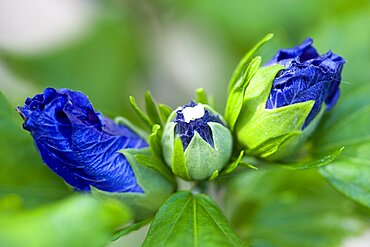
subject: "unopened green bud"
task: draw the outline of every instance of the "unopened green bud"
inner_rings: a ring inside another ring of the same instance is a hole
[[[190,103],[178,109],[171,114],[165,127],[162,139],[163,153],[166,162],[171,167],[174,174],[188,180],[196,180],[209,179],[213,174],[217,174],[228,162],[230,158],[232,150],[232,137],[230,132],[220,115],[215,112],[209,105],[197,104],[192,101]]]

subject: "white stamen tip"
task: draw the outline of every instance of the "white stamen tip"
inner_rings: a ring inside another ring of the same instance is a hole
[[[182,111],[184,117],[184,121],[187,123],[188,123],[192,120],[198,119],[203,117],[205,113],[205,111],[204,107],[200,104],[197,105],[193,107],[185,107]]]

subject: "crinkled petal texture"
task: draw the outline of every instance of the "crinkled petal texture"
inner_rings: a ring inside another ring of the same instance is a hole
[[[110,119],[97,112],[95,112],[86,95],[82,93],[65,89],[56,90],[48,87],[44,92],[26,100],[24,107],[18,107],[18,111],[25,120],[23,127],[31,133],[43,160],[51,169],[77,190],[89,191],[91,185],[103,191],[114,192],[143,192],[137,181],[130,165],[124,155],[118,152],[122,149],[147,147],[148,145],[145,141],[125,126],[118,125]]]
[[[273,83],[272,89],[266,104],[266,109],[271,109],[281,107],[292,104],[312,100],[316,101],[304,124],[303,129],[312,121],[319,112],[323,103],[325,102],[327,111],[331,109],[337,101],[340,93],[339,86],[341,79],[341,73],[345,60],[341,57],[335,54],[330,51],[325,54],[320,56],[312,45],[312,39],[307,38],[302,44],[294,48],[281,50],[265,65],[278,64],[283,64],[286,68],[278,73]]]
[[[214,147],[214,141],[212,137],[212,133],[211,129],[208,124],[210,122],[215,122],[224,125],[218,116],[212,114],[207,110],[204,111],[204,115],[200,118],[195,119],[188,122],[185,121],[184,116],[182,110],[188,107],[193,107],[197,105],[193,100],[188,104],[184,105],[181,109],[176,112],[176,116],[174,120],[176,123],[175,133],[179,135],[183,145],[185,151],[192,139],[196,131],[207,143]]]
[[[319,57],[319,55],[316,50],[312,45],[313,41],[311,38],[306,38],[301,44],[293,48],[284,49],[280,49],[274,57],[268,62],[264,65],[270,65],[278,63],[285,65],[284,62],[288,62],[292,59],[298,58],[300,62],[304,62]]]

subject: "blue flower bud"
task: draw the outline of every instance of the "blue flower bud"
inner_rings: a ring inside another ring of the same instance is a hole
[[[143,192],[126,157],[117,151],[124,149],[139,149],[148,147],[147,142],[126,126],[116,124],[110,119],[95,111],[84,93],[64,89],[56,90],[48,87],[44,92],[26,100],[24,106],[16,108],[24,120],[23,128],[31,133],[44,163],[49,166],[52,170],[77,190],[84,191],[90,191],[91,186],[107,192],[134,192],[139,193]]]
[[[182,109],[178,109],[176,112],[176,116],[174,120],[177,124],[175,128],[175,133],[180,136],[183,145],[184,151],[187,148],[196,131],[208,144],[214,147],[214,143],[211,131],[211,129],[207,123],[212,122],[218,123],[223,125],[218,115],[212,115],[209,111],[204,109],[203,106],[197,104],[192,100],[190,103],[183,106]],[[195,117],[191,118],[187,115],[193,114],[187,112],[187,110],[194,111],[198,112],[194,114],[199,114],[199,118]]]
[[[248,75],[243,78],[250,78],[248,82],[243,82],[244,88],[242,94],[236,94],[237,88],[230,93],[228,102],[243,102],[236,119],[232,114],[232,107],[227,108],[227,121],[235,124],[235,130],[238,141],[246,150],[247,154],[273,159],[282,159],[291,155],[315,129],[324,112],[333,108],[337,101],[340,94],[339,86],[341,79],[341,74],[345,60],[330,51],[320,56],[312,44],[312,39],[308,38],[299,46],[289,49],[282,49],[267,63],[258,69],[258,59],[254,59],[247,70]]]
[[[267,63],[267,65],[280,64],[287,68],[280,71],[275,78],[272,87],[269,97],[266,103],[266,108],[271,109],[306,101],[314,100],[315,102],[309,114],[306,119],[302,129],[306,128],[308,125],[320,111],[322,105],[325,101],[327,111],[332,109],[339,97],[340,93],[339,85],[341,80],[341,73],[345,60],[341,57],[335,54],[330,51],[325,54],[320,56],[312,45],[313,41],[311,38],[307,38],[302,44],[294,48],[279,50],[277,54]]]
[[[210,178],[215,172],[218,173],[226,164],[230,159],[232,148],[232,138],[229,129],[225,126],[224,122],[218,114],[208,106],[191,101],[190,103],[179,108],[171,114],[165,127],[162,139],[164,158],[175,174],[187,180],[198,180]]]

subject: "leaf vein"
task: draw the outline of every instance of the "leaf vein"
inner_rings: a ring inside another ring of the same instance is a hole
[[[162,246],[165,246],[165,242],[166,244],[168,240],[171,235],[171,234],[173,231],[182,214],[182,213],[187,206],[191,200],[192,198],[190,197],[184,205],[183,207],[180,211],[170,230],[168,233],[167,238],[163,241],[164,245]]]
[[[213,221],[214,223],[220,230],[225,236],[226,238],[230,240],[230,242],[235,244],[234,240],[231,238],[230,237],[225,231],[218,223],[216,220],[208,210],[208,209],[200,204],[199,206],[205,210],[205,211]]]

